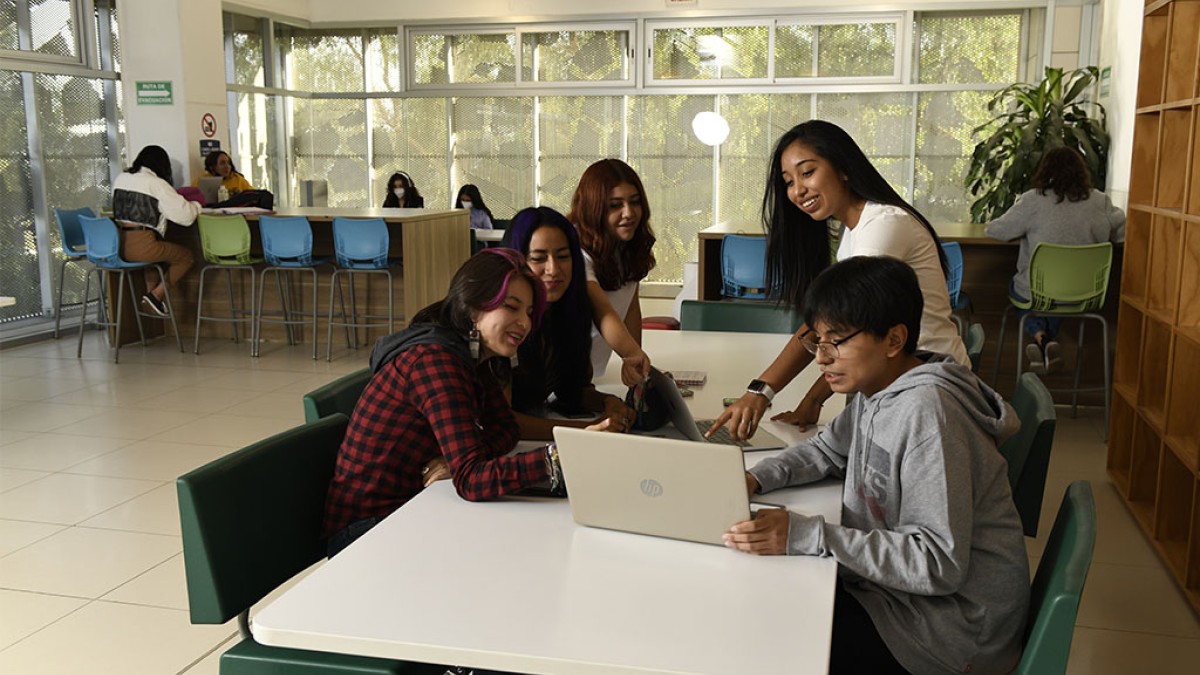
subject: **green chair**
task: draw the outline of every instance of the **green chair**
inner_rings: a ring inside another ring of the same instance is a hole
[[[304,395],[303,402],[306,422],[313,422],[330,415],[340,413],[350,417],[362,392],[372,376],[370,368],[365,368],[343,376]]]
[[[1092,559],[1096,533],[1096,517],[1094,500],[1090,483],[1082,480],[1071,483],[1068,487],[1032,583],[1024,652],[1016,670],[1017,675],[1060,675],[1066,671],[1080,599]]]
[[[216,216],[202,214],[197,218],[203,256],[208,264],[200,271],[194,343],[194,353],[199,354],[200,328],[202,321],[226,322],[233,324],[233,339],[235,343],[239,341],[238,323],[247,323],[253,332],[254,325],[256,265],[262,263],[263,259],[251,255],[251,236],[249,226],[242,215]],[[204,315],[204,305],[205,275],[212,270],[224,270],[229,297],[229,316]],[[247,271],[250,279],[250,309],[238,306],[232,278],[233,270]],[[253,334],[250,342],[253,346]]]
[[[266,646],[255,641],[249,629],[249,609],[281,584],[324,557],[324,542],[321,535],[325,498],[347,422],[346,416],[336,415],[270,437],[192,471],[177,479],[186,579],[192,624],[222,624],[237,616],[242,640],[220,656],[221,675],[275,674],[282,673],[311,675],[440,672],[436,667],[357,656]]]
[[[985,340],[985,333],[982,324],[978,323],[972,323],[968,328],[965,335],[965,345],[971,364],[971,368],[973,372],[978,373],[979,367],[981,360],[981,355]]]
[[[1014,501],[1021,519],[1024,532],[1027,536],[1036,536],[1038,527],[1046,477],[1056,424],[1056,413],[1050,392],[1034,373],[1025,373],[1021,377],[1011,402],[1020,420],[1020,430],[998,448],[1008,465],[1008,475]]]
[[[680,322],[682,330],[772,333],[794,333],[803,323],[801,318],[790,310],[778,308],[772,303],[683,300],[681,311]]]
[[[1076,413],[1079,392],[1098,391],[1103,395],[1106,430],[1109,416],[1111,381],[1107,319],[1096,311],[1104,307],[1112,260],[1112,243],[1074,246],[1040,243],[1035,246],[1030,258],[1029,275],[1031,299],[1023,300],[1010,296],[1010,304],[1003,316],[998,340],[993,383],[994,387],[998,377],[1008,312],[1013,309],[1027,310],[1019,322],[1017,346],[1017,378],[1021,376],[1023,365],[1023,338],[1026,319],[1030,316],[1075,317],[1080,319],[1079,334],[1073,385],[1072,389],[1056,390],[1072,393],[1072,416]],[[1102,330],[1104,383],[1102,387],[1083,388],[1079,386],[1083,360],[1084,328],[1088,319],[1099,321]]]

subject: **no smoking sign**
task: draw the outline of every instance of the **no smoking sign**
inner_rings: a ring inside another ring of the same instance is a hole
[[[216,120],[212,113],[206,113],[202,116],[201,123],[201,130],[205,137],[211,138],[216,135],[217,125]]]

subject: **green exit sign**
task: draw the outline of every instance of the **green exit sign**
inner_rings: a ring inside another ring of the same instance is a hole
[[[136,81],[136,101],[138,105],[173,105],[173,90],[171,81]]]

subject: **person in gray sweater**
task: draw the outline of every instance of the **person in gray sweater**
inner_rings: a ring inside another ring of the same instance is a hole
[[[1103,193],[1092,188],[1090,175],[1081,155],[1073,148],[1059,147],[1048,152],[1043,158],[1034,177],[1034,188],[1022,194],[1009,210],[986,226],[985,232],[989,237],[1006,241],[1021,239],[1016,272],[1010,284],[1010,295],[1021,302],[1030,300],[1029,271],[1030,257],[1037,244],[1042,242],[1069,245],[1088,245],[1107,241],[1122,242],[1125,234],[1125,214]],[[1033,338],[1033,342],[1026,346],[1026,355],[1033,371],[1040,373],[1051,372],[1062,365],[1061,350],[1055,339],[1061,319],[1053,317],[1028,317],[1025,324],[1026,334]]]
[[[760,510],[754,519],[735,524],[724,537],[727,546],[750,553],[829,556],[839,563],[829,672],[1000,674],[1012,671],[1020,658],[1029,599],[1029,572],[1021,525],[1008,482],[1006,464],[996,447],[1020,427],[1014,409],[966,368],[945,355],[916,350],[923,300],[915,273],[904,262],[888,257],[855,257],[836,264],[816,278],[807,293],[804,321],[814,330],[803,339],[835,393],[856,393],[848,407],[816,436],[752,467],[745,478],[751,495],[832,477],[844,479],[841,525],[826,522],[824,517],[773,509]]]

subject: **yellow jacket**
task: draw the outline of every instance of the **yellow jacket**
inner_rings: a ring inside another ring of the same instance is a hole
[[[222,184],[228,191],[231,196],[241,192],[253,189],[252,185],[248,182],[244,176],[238,172],[231,172],[229,176],[223,180]],[[201,176],[197,177],[193,184],[194,186],[198,187],[200,178],[213,176],[207,172],[203,172]]]

